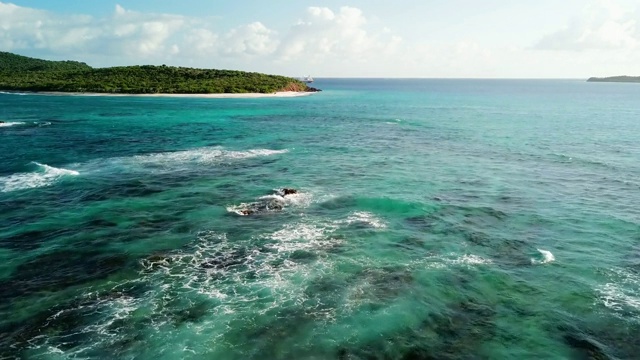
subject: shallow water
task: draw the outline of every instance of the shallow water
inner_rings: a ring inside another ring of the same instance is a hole
[[[640,131],[640,88],[634,84],[613,84],[563,80],[421,80],[326,79],[316,81],[323,92],[309,97],[278,99],[191,99],[116,97],[71,97],[0,94],[0,231],[0,357],[46,359],[82,358],[351,359],[586,358],[634,358],[639,351],[640,305]],[[298,189],[300,193],[283,197],[275,193],[284,187]],[[240,211],[253,205],[258,211],[244,217]]]

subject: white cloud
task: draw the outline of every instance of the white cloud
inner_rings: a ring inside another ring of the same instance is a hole
[[[325,7],[309,7],[304,17],[280,33],[257,21],[222,32],[214,31],[214,23],[205,18],[197,18],[178,15],[135,12],[117,4],[111,15],[99,18],[83,15],[64,15],[0,2],[0,23],[3,31],[0,35],[0,47],[5,51],[27,52],[37,55],[88,61],[97,60],[99,66],[115,63],[177,63],[186,63],[204,66],[240,65],[253,59],[258,59],[275,64],[290,64],[301,59],[314,64],[320,64],[328,59],[341,61],[362,61],[372,55],[383,56],[395,53],[402,39],[383,26],[378,29],[367,28],[368,21],[360,9],[346,6],[334,11]]]
[[[281,61],[295,61],[301,59],[311,63],[320,63],[329,59],[335,62],[355,61],[359,63],[375,57],[384,56],[394,52],[402,40],[399,36],[394,36],[388,28],[372,29],[367,27],[368,22],[362,11],[357,8],[345,6],[335,12],[328,8],[312,7],[308,8],[306,16],[291,27],[284,37],[276,53],[276,57]]]
[[[61,15],[35,9],[20,7],[10,4],[0,3],[0,22],[4,24],[2,37],[0,39],[0,46],[7,51],[16,51],[38,49],[39,53],[73,57],[88,54],[107,57],[114,56],[123,56],[147,58],[163,53],[171,44],[166,44],[174,33],[184,27],[186,21],[182,16],[168,15],[145,14],[128,11],[118,4],[112,16],[99,19],[84,15]]]
[[[87,16],[77,15],[65,17],[55,15],[44,11],[17,6],[13,4],[0,2],[0,23],[3,30],[0,34],[0,47],[7,50],[20,49],[44,49],[54,46],[64,49],[74,48],[77,40],[89,37],[94,31],[91,27],[91,18]]]
[[[255,22],[248,25],[233,29],[224,36],[224,42],[222,48],[223,54],[229,56],[263,56],[268,55],[274,52],[279,41],[275,38],[276,32],[268,28],[260,22]]]
[[[575,19],[563,29],[543,37],[534,48],[546,50],[572,50],[577,51],[599,49],[634,49],[640,46],[640,33],[637,27],[637,20],[633,11],[628,11],[612,0],[599,0],[589,4],[584,8],[580,17]]]

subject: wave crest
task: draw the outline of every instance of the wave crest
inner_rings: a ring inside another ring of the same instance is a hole
[[[537,250],[543,257],[541,260],[532,258],[531,261],[532,264],[545,264],[550,263],[555,261],[555,257],[550,251],[541,249],[537,249]]]
[[[288,153],[287,149],[281,150],[259,149],[252,149],[244,151],[236,151],[226,150],[220,147],[207,147],[174,152],[165,152],[133,156],[131,159],[135,162],[145,164],[171,164],[192,163],[207,164],[214,163],[226,160],[239,159],[243,159],[281,154]]]
[[[61,168],[58,168],[36,162],[32,163],[38,167],[38,170],[33,172],[13,174],[5,177],[0,177],[0,192],[8,192],[49,186],[67,176],[77,176],[80,174],[78,171]]]
[[[0,127],[9,127],[21,125],[25,125],[27,123],[23,122],[0,122]]]

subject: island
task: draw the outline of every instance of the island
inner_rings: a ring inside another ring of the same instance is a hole
[[[83,94],[109,94],[170,95],[211,94],[248,94],[307,93],[319,91],[294,78],[259,73],[230,70],[202,69],[161,65],[126,66],[103,68],[94,68],[82,62],[72,61],[53,61],[33,58],[6,52],[0,52],[0,91]]]
[[[640,83],[640,76],[614,76],[612,77],[605,77],[601,78],[597,77],[592,77],[587,80],[587,82],[615,82],[636,83]]]

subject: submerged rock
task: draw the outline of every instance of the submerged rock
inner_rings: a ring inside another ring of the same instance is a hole
[[[290,195],[294,195],[299,193],[297,189],[289,188],[277,189],[274,194],[268,195],[262,198],[258,201],[242,205],[237,209],[229,208],[227,209],[241,216],[246,216],[277,211],[281,211],[285,208],[286,202],[285,198]]]
[[[603,345],[599,344],[595,341],[578,334],[566,334],[564,337],[565,342],[571,347],[576,350],[580,352],[585,356],[590,359],[597,359],[599,360],[610,359],[610,358],[603,349]]]
[[[55,292],[62,291],[70,287],[105,278],[116,272],[126,270],[131,264],[129,257],[121,253],[107,254],[96,251],[84,251],[60,250],[38,256],[31,260],[18,266],[13,276],[6,280],[0,282],[0,302],[22,296],[28,296],[36,293]]]

